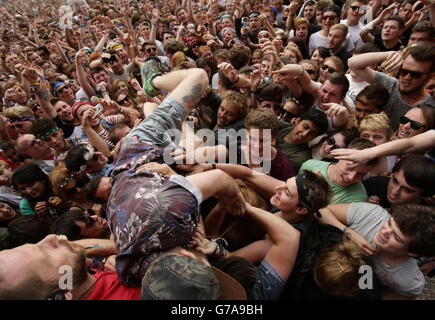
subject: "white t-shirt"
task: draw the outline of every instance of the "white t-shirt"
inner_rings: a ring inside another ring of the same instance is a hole
[[[353,108],[355,108],[355,105],[356,97],[365,87],[369,85],[369,83],[365,81],[357,82],[353,80],[350,74],[346,74],[345,76],[346,76],[349,82],[349,89],[347,92],[344,100],[347,104]]]
[[[361,29],[364,27],[361,23],[356,24],[358,25],[352,26],[351,26],[347,25],[347,24],[347,19],[345,20],[341,20],[340,22],[341,24],[345,24],[348,28],[348,35],[352,38],[355,48],[357,48],[363,44],[364,44],[364,42],[361,37],[360,34]]]
[[[321,34],[322,30],[320,30],[310,36],[308,48],[309,50],[309,55],[311,56],[313,51],[318,47],[321,46],[328,48],[328,37]],[[355,46],[349,34],[346,36],[346,40],[347,41],[343,42],[342,48],[343,46],[348,52],[352,52],[355,48]]]
[[[400,295],[408,297],[413,297],[418,295],[423,291],[425,284],[425,280],[424,276],[420,270],[415,259],[411,258],[400,264],[393,266],[387,265],[378,255],[370,257],[369,261],[374,272],[381,283],[385,286],[396,292]],[[362,202],[360,203],[351,203],[347,213],[347,225],[353,230],[363,236],[374,246],[373,238],[385,223],[391,216],[385,209],[377,205],[369,203]]]

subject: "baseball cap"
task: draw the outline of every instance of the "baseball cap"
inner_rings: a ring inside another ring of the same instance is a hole
[[[246,300],[246,294],[242,286],[233,278],[224,272],[214,267],[211,267],[195,259],[175,254],[168,254],[157,258],[149,268],[145,274],[142,281],[141,299],[146,300]]]

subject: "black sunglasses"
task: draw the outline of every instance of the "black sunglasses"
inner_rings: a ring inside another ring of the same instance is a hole
[[[147,48],[146,51],[148,53],[155,52],[156,50],[156,48],[154,47],[150,48]]]
[[[315,74],[315,71],[313,70],[305,69],[306,72],[311,75]]]
[[[333,145],[332,150],[342,148],[336,144],[336,141],[334,137],[332,135],[330,138],[329,136],[326,140],[326,143],[329,145]]]
[[[105,63],[109,63],[113,61],[113,62],[117,60],[116,56],[115,55],[111,55],[111,57],[109,58],[104,57],[102,58],[104,62]]]
[[[325,64],[323,64],[321,68],[323,69],[321,70],[326,70],[330,73],[333,73],[337,71],[335,69],[330,67]]]
[[[410,74],[411,78],[415,79],[419,78],[425,74],[427,74],[427,73],[416,71],[412,71],[407,69],[401,68],[399,70],[401,76],[405,76],[409,74]]]
[[[116,102],[120,105],[123,105],[129,101],[129,97],[127,96],[124,97],[124,98]]]
[[[413,130],[418,130],[426,126],[420,122],[414,121],[405,116],[401,116],[399,120],[401,124],[405,125],[406,124],[409,122],[412,124],[410,125]]]
[[[298,116],[298,115],[295,114],[291,112],[286,110],[287,109],[282,109],[280,115],[280,117],[284,119],[285,120],[290,120]]]
[[[353,11],[358,10],[358,13],[361,7],[359,6],[350,6],[351,10]]]
[[[11,124],[10,126],[12,129],[16,129],[21,128],[19,129],[23,128],[23,125],[19,123],[15,124]]]
[[[64,90],[70,88],[70,84],[65,84],[63,87],[59,88],[56,90],[58,94],[62,94]]]

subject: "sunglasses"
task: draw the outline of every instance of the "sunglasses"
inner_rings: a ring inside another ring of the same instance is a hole
[[[95,221],[91,218],[92,213],[93,214],[89,209],[87,210],[86,210],[84,214],[84,218],[85,226],[88,227],[93,225]]]
[[[23,128],[23,125],[19,123],[15,124],[11,124],[10,127],[13,129],[19,129]]]
[[[401,68],[400,67],[399,72],[401,76],[405,76],[409,74],[410,74],[411,78],[415,79],[419,78],[425,74],[427,74],[427,73],[416,71],[412,71],[407,69]]]
[[[65,84],[64,86],[56,90],[56,91],[58,94],[62,94],[66,88],[67,89],[70,88],[70,84]]]
[[[39,104],[34,104],[36,105],[32,106],[32,110],[33,112],[37,112],[39,108]]]
[[[295,114],[291,112],[284,109],[282,109],[280,115],[281,118],[285,118],[286,120],[290,120],[298,116],[298,115]]]
[[[351,10],[354,11],[358,10],[359,11],[361,7],[359,6],[350,6]]]
[[[323,69],[321,70],[326,70],[330,73],[333,73],[337,71],[335,69],[330,67],[325,64],[323,64],[321,68]]]
[[[332,150],[342,148],[336,144],[336,141],[334,137],[332,135],[330,138],[329,136],[326,140],[326,142],[328,145],[332,145],[332,147],[333,145]]]
[[[426,126],[420,122],[414,121],[405,116],[401,116],[399,120],[401,124],[405,125],[406,124],[409,122],[411,123],[411,128],[414,130],[418,130]]]
[[[325,15],[321,18],[324,20],[334,20],[338,17],[335,15]]]
[[[147,48],[146,51],[148,53],[155,52],[156,50],[156,48],[154,47],[150,48]]]
[[[63,190],[66,194],[73,193],[78,193],[78,188],[82,188],[85,183],[85,181],[81,179],[77,179],[76,182],[75,186],[67,190],[63,189]]]
[[[311,75],[315,74],[315,71],[313,70],[305,69],[306,72]]]
[[[106,63],[115,62],[117,59],[115,55],[111,55],[111,57],[109,58],[104,57],[102,58],[105,64]]]
[[[116,102],[120,105],[123,105],[129,101],[129,97],[127,96],[124,97],[124,98]]]

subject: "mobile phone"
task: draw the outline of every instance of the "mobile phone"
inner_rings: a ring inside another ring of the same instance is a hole
[[[247,17],[242,17],[241,20],[242,24],[245,26],[248,24],[249,20],[249,18]]]
[[[95,108],[96,108],[96,110],[92,118],[95,119],[101,112],[102,114],[103,109],[103,105],[102,107],[101,103],[98,103]]]

